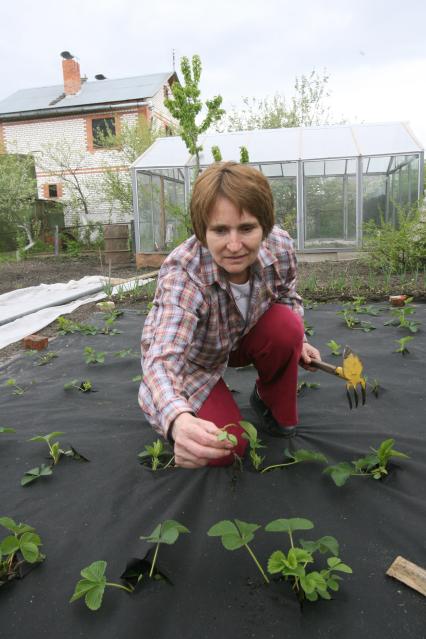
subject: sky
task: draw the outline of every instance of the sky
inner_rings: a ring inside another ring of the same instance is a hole
[[[70,0],[66,2],[47,0],[16,0],[2,5],[2,36],[0,40],[0,100],[23,88],[62,84],[61,51],[68,50],[78,59],[82,74],[93,80],[95,74],[101,73],[111,79],[173,70],[173,49],[178,76],[180,57],[198,54],[202,62],[201,90],[203,100],[221,94],[226,110],[241,106],[243,97],[267,98],[279,93],[291,98],[295,78],[315,70],[328,75],[329,105],[335,121],[364,122],[408,121],[420,142],[426,145],[426,2],[422,0],[354,0],[350,3],[336,0],[255,0]]]

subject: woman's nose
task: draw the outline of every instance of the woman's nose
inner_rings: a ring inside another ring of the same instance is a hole
[[[240,239],[237,234],[233,236],[231,236],[227,244],[227,247],[229,251],[234,252],[238,252],[241,248],[242,244]]]

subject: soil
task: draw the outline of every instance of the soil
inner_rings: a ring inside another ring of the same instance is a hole
[[[152,272],[153,268],[141,269],[137,270],[135,265],[125,266],[113,266],[110,273],[101,262],[98,256],[86,255],[74,258],[49,256],[29,259],[17,262],[0,263],[0,295],[7,292],[32,286],[37,286],[42,283],[47,284],[77,280],[87,276],[99,275],[125,280],[142,275],[147,272]],[[66,317],[76,322],[89,322],[91,315],[98,310],[95,303],[82,305]],[[10,360],[23,350],[21,342],[17,342],[0,350],[0,364]],[[55,321],[37,333],[49,338],[49,341],[57,336],[57,323]],[[127,299],[123,302],[116,302],[116,307],[134,305],[139,305],[146,307],[146,296],[139,299]]]

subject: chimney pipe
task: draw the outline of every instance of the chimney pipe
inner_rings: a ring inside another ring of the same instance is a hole
[[[65,95],[72,95],[76,94],[80,91],[81,87],[80,67],[78,62],[72,58],[70,59],[63,59],[62,62],[64,85],[64,91]]]

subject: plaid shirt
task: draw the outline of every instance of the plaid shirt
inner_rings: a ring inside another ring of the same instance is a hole
[[[161,267],[153,306],[146,319],[141,340],[143,377],[139,391],[139,404],[152,426],[166,438],[173,420],[184,411],[196,414],[226,369],[230,352],[237,348],[242,337],[250,331],[273,303],[285,303],[303,317],[302,301],[295,289],[296,268],[297,264],[292,241],[288,233],[275,226],[260,248],[257,259],[251,267],[251,289],[247,319],[243,319],[233,298],[226,274],[213,260],[209,251],[193,235],[171,252]]]

